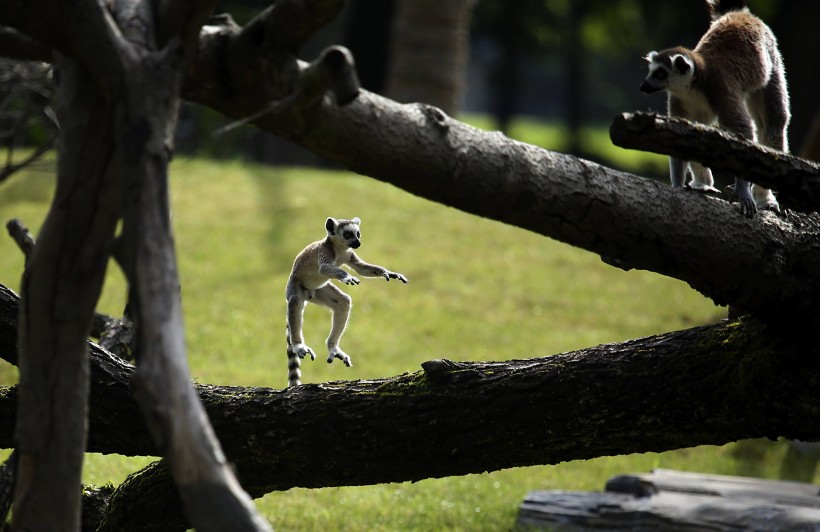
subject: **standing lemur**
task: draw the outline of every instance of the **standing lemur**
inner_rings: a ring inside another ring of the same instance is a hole
[[[788,152],[787,129],[790,118],[789,104],[784,67],[775,37],[769,27],[749,12],[744,0],[705,0],[712,22],[694,50],[678,47],[648,54],[649,73],[639,88],[648,94],[664,90],[668,92],[668,114],[707,124],[717,121],[720,126],[743,138],[784,152]],[[743,215],[753,217],[758,208],[780,211],[772,191],[735,177],[735,189]],[[715,191],[712,172],[701,164],[670,157],[670,174],[672,187],[684,187],[687,166],[691,166],[693,177],[690,188],[702,191]]]
[[[367,277],[382,277],[388,280],[397,279],[404,283],[409,282],[404,275],[387,270],[380,266],[366,263],[359,258],[353,250],[361,246],[360,219],[356,217],[352,219],[341,219],[327,218],[325,226],[327,233],[326,239],[311,243],[297,255],[286,287],[287,311],[287,350],[290,387],[300,384],[300,360],[309,354],[315,360],[315,352],[305,344],[302,330],[303,314],[307,302],[312,302],[329,308],[332,312],[332,327],[326,342],[328,350],[328,364],[338,357],[348,367],[352,365],[350,357],[339,348],[339,341],[347,325],[352,299],[332,283],[330,279],[336,279],[346,284],[357,285],[361,281],[342,269],[340,265],[347,265],[360,275]]]

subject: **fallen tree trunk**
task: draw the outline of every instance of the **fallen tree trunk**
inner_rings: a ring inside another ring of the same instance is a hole
[[[820,410],[820,347],[807,345],[798,335],[750,319],[697,328],[531,360],[484,363],[429,362],[422,371],[382,380],[311,384],[284,390],[199,385],[197,389],[229,460],[234,463],[244,486],[253,496],[297,486],[320,487],[417,480],[602,456],[665,450],[758,437],[820,440],[820,423],[813,422]],[[89,452],[156,455],[157,450],[147,435],[127,383],[134,369],[92,346]],[[173,485],[164,468],[154,468],[120,488],[111,499],[136,497],[136,492],[167,489],[169,498],[152,496],[157,511],[174,512]],[[0,292],[0,356],[13,354],[16,298],[8,290]],[[15,402],[13,389],[7,389],[0,399],[0,426],[7,427]],[[142,522],[153,513],[134,504],[128,518]],[[0,447],[13,445],[10,430],[0,434]]]

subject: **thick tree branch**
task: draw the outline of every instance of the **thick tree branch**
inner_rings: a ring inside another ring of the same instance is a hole
[[[722,170],[741,175],[745,179],[778,191],[778,200],[788,207],[811,212],[820,208],[820,164],[776,151],[764,146],[740,139],[723,130],[679,119],[644,113],[624,113],[615,118],[609,132],[613,143],[621,147],[636,149],[698,161],[715,170]]]
[[[812,423],[820,409],[820,400],[814,392],[820,385],[820,347],[808,345],[795,333],[749,320],[703,327],[537,359],[487,363],[458,363],[443,361],[424,363],[425,370],[388,379],[308,385],[282,390],[212,386],[197,387],[227,455],[251,495],[298,486],[313,487],[365,484],[422,479],[609,455],[665,450],[705,444],[721,444],[744,438],[781,436],[812,441],[820,438],[820,423]],[[92,346],[90,451],[126,454],[157,454],[139,420],[127,383],[133,368]],[[5,357],[13,343],[14,324],[5,321],[14,314],[15,296],[0,290],[0,354]],[[152,471],[129,486],[122,486],[113,498],[133,496],[135,490],[172,485],[164,471]],[[10,391],[0,398],[0,422],[6,422],[15,397]],[[10,445],[9,434],[0,433],[0,445]]]
[[[721,305],[730,304],[761,316],[812,315],[820,299],[820,279],[808,273],[820,269],[819,219],[796,214],[785,221],[765,212],[751,220],[744,219],[735,206],[724,201],[681,190],[569,156],[514,141],[499,134],[483,132],[449,118],[437,109],[422,105],[402,105],[363,91],[357,100],[342,109],[325,104],[308,122],[312,127],[293,127],[307,118],[265,115],[256,124],[263,129],[283,136],[358,172],[388,182],[425,198],[536,232],[596,253],[621,267],[646,269],[680,279]],[[218,94],[197,92],[195,98],[231,116],[241,117],[255,105],[253,101],[220,98]]]

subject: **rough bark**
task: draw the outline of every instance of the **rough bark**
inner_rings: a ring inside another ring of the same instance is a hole
[[[64,154],[58,162],[57,188],[52,206],[40,232],[38,245],[28,260],[22,282],[23,303],[20,312],[20,385],[23,390],[16,430],[18,461],[13,520],[16,528],[42,529],[79,528],[80,483],[86,431],[88,376],[88,358],[85,338],[100,290],[118,216],[116,210],[120,200],[115,181],[107,174],[109,158],[113,149],[111,122],[114,110],[93,84],[88,82],[83,68],[73,60],[64,58],[60,62],[62,81],[58,90],[58,113],[62,127],[58,149]],[[51,501],[49,512],[42,512],[43,501]]]
[[[764,146],[740,139],[723,130],[679,119],[644,113],[624,113],[615,118],[610,130],[612,141],[618,146],[696,160],[714,169],[740,174],[746,179],[777,191],[779,201],[786,207],[812,212],[820,208],[820,164],[776,151]]]
[[[388,379],[308,385],[283,390],[198,385],[197,389],[227,454],[248,492],[255,496],[296,486],[321,487],[414,480],[636,452],[660,451],[704,444],[721,444],[745,438],[782,437],[811,441],[820,439],[820,424],[812,422],[820,408],[820,401],[814,392],[820,384],[820,348],[807,344],[790,329],[743,320],[681,331],[536,359],[487,363],[427,362],[421,371]],[[158,454],[139,419],[127,383],[134,368],[92,345],[90,451],[131,455]],[[111,496],[120,503],[110,529],[180,519],[180,510],[166,466],[154,466],[133,477]],[[9,352],[15,325],[6,323],[17,298],[0,290],[0,356]],[[0,422],[7,421],[16,398],[12,388],[0,395]],[[9,445],[9,435],[0,433],[0,445]]]

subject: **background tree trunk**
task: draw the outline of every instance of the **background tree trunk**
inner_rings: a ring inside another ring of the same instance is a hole
[[[394,13],[387,83],[387,95],[400,102],[422,102],[439,107],[451,116],[459,111],[464,90],[469,53],[469,31],[471,15],[475,0],[397,0]]]

